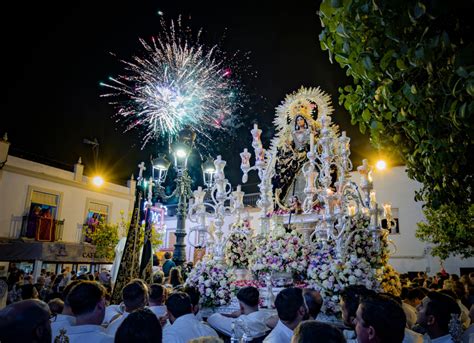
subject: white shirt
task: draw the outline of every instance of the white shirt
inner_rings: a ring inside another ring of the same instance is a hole
[[[291,341],[293,334],[293,330],[290,329],[279,320],[276,326],[275,327],[268,336],[264,339],[264,343],[291,343]]]
[[[404,310],[406,317],[407,326],[410,330],[416,322],[417,320],[417,313],[415,308],[411,305],[404,302],[402,302],[402,309]]]
[[[212,314],[207,320],[208,324],[218,331],[230,336],[232,335],[232,324],[237,320],[241,320],[247,327],[252,338],[262,337],[268,330],[268,328],[265,323],[265,320],[271,315],[267,312],[260,311],[256,311],[246,315],[241,315],[237,318],[232,318],[224,316],[218,313]]]
[[[111,320],[115,318],[118,314],[122,314],[124,312],[121,306],[119,305],[110,305],[106,307],[105,314],[103,322],[103,324],[107,324],[111,322]]]
[[[109,335],[114,337],[119,327],[125,319],[126,318],[127,318],[129,314],[128,312],[124,312],[122,315],[111,322],[109,324],[107,327],[106,332]]]
[[[474,324],[471,324],[464,332],[462,336],[462,342],[465,343],[474,343]]]
[[[167,312],[167,310],[166,306],[162,305],[158,305],[154,306],[148,306],[148,309],[152,311],[155,314],[158,319],[161,317],[165,316]]]
[[[422,335],[411,330],[406,328],[405,331],[404,339],[403,339],[402,343],[423,343],[423,335]]]
[[[437,338],[436,339],[432,339],[428,336],[430,335],[425,334],[423,337],[423,342],[428,343],[454,343],[450,334],[445,335]]]
[[[78,325],[66,328],[66,335],[69,339],[69,343],[85,343],[83,342],[92,343],[114,343],[114,337],[107,335],[104,328],[99,325]]]
[[[76,318],[74,316],[59,314],[55,317],[55,319],[51,321],[52,337],[52,342],[54,343],[55,338],[60,334],[60,330],[64,328],[65,329],[69,328],[70,326],[75,325]]]
[[[186,343],[190,340],[195,338],[207,336],[211,336],[218,337],[217,333],[209,326],[197,320],[194,314],[186,314],[176,319],[172,325],[166,325],[163,330],[163,343]]]

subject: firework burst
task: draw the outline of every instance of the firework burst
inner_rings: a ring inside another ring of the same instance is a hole
[[[172,21],[169,27],[162,21],[162,33],[148,43],[144,39],[139,39],[144,51],[141,56],[134,56],[131,61],[121,60],[125,67],[125,74],[109,79],[109,83],[100,83],[113,91],[102,96],[114,98],[110,103],[117,107],[118,121],[124,121],[128,130],[138,127],[144,129],[143,146],[151,139],[163,137],[174,138],[184,127],[190,127],[199,134],[208,137],[213,130],[218,129],[225,130],[228,125],[232,126],[242,90],[241,84],[235,76],[235,55],[229,57],[219,49],[217,45],[207,48],[200,43],[201,30],[194,37],[189,28],[183,29],[179,19],[176,24]]]

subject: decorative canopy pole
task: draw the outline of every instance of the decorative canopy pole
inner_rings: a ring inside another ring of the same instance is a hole
[[[255,156],[255,165],[251,167],[250,162],[251,154],[246,147],[240,155],[241,157],[241,169],[243,172],[242,182],[245,183],[248,181],[248,171],[257,170],[260,181],[258,186],[260,191],[260,198],[257,202],[257,206],[261,209],[260,226],[259,234],[264,236],[268,234],[270,229],[270,219],[268,215],[273,206],[273,193],[271,181],[274,173],[274,171],[269,160],[269,155],[262,146],[261,139],[261,134],[262,130],[258,129],[258,125],[254,123],[254,127],[251,132],[253,138],[252,147],[254,148]]]
[[[134,209],[130,224],[124,249],[120,263],[116,280],[114,286],[111,299],[111,303],[118,304],[122,301],[121,293],[123,288],[129,282],[133,279],[138,277],[140,269],[139,260],[138,234],[140,229],[140,219],[143,214],[141,213],[143,194],[143,171],[146,169],[142,161],[138,166],[140,170],[137,180],[137,185],[135,194]]]
[[[215,172],[212,178],[215,181],[209,191],[211,195],[212,203],[208,202],[204,202],[204,197],[207,192],[200,187],[194,192],[194,201],[190,204],[189,216],[190,220],[199,224],[196,228],[191,229],[190,232],[195,231],[198,235],[198,246],[208,246],[213,257],[217,261],[221,262],[224,258],[224,249],[227,239],[223,237],[224,235],[222,228],[224,224],[224,218],[226,215],[237,214],[237,220],[240,221],[241,214],[244,210],[243,200],[244,192],[241,191],[240,185],[238,185],[236,191],[232,191],[232,186],[225,177],[224,170],[226,163],[219,155],[214,162]],[[215,231],[212,233],[207,230],[206,217],[214,218]],[[230,206],[225,206],[226,201],[230,201]],[[211,240],[206,239],[209,234]],[[212,246],[209,245],[212,241]]]

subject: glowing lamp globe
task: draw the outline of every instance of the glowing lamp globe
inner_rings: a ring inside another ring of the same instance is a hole
[[[99,187],[103,185],[104,183],[104,179],[100,176],[96,176],[94,177],[93,177],[92,181],[95,186]]]
[[[385,170],[387,167],[387,165],[385,161],[383,160],[379,160],[378,162],[377,160],[376,166],[377,170]]]

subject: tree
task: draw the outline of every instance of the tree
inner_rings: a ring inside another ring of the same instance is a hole
[[[409,176],[424,185],[414,198],[425,203],[424,210],[428,222],[419,225],[417,236],[438,246],[432,251],[441,257],[447,257],[448,252],[461,254],[465,257],[474,256],[473,229],[471,222],[467,222],[472,204],[473,167],[474,97],[474,76],[471,14],[472,1],[398,0],[388,1],[364,0],[323,0],[320,7],[320,17],[324,27],[319,39],[322,49],[329,51],[330,59],[339,63],[353,79],[353,85],[348,85],[341,89],[339,100],[351,114],[352,124],[358,124],[361,132],[370,131],[371,141],[375,146],[397,153],[406,165]],[[447,216],[451,217],[441,225],[436,221]],[[453,232],[452,236],[447,237],[446,232]]]

